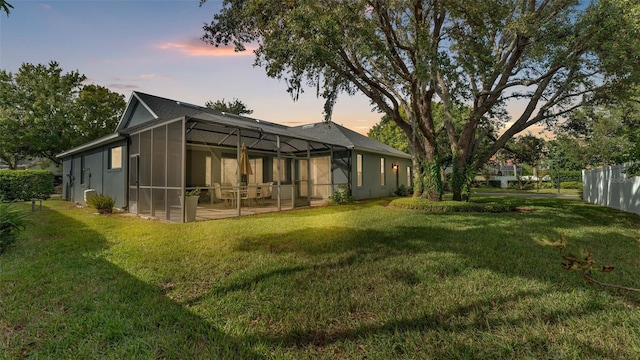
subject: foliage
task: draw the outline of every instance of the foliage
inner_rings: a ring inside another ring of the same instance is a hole
[[[403,184],[401,184],[394,192],[394,195],[403,197],[414,194],[413,193],[413,189],[412,187],[408,187]]]
[[[40,170],[16,170],[14,171],[0,171],[0,198],[10,201],[18,200],[27,201],[34,199],[48,199],[53,192],[53,182],[54,176],[50,171]]]
[[[112,132],[125,106],[124,97],[97,85],[81,85],[87,78],[76,70],[64,74],[58,63],[52,61],[48,65],[23,63],[16,74],[0,70],[0,158],[14,167],[19,159],[45,157],[58,165],[61,161],[56,155],[71,148]]]
[[[0,196],[0,254],[2,254],[7,248],[9,246],[15,242],[17,236],[22,230],[26,229],[26,226],[31,222],[26,218],[29,214],[28,212],[18,209],[11,203],[3,203]]]
[[[561,183],[564,182],[575,182],[582,183],[583,179],[582,178],[582,171],[561,171],[553,173],[552,179],[551,179],[555,184],[557,187],[558,179]]]
[[[583,183],[581,182],[576,182],[570,181],[572,182],[562,182],[560,183],[560,187],[563,189],[576,189],[580,190],[583,189]]]
[[[253,113],[253,110],[249,109],[243,102],[235,98],[231,101],[226,102],[224,98],[221,100],[217,100],[214,102],[209,101],[205,103],[205,107],[224,112],[238,115],[251,114]]]
[[[390,206],[403,209],[418,210],[440,213],[457,212],[479,212],[498,213],[514,211],[516,208],[508,204],[504,204],[497,202],[493,203],[481,202],[475,202],[471,201],[467,202],[451,201],[432,201],[428,199],[412,197],[410,198],[406,198],[394,199],[390,204]]]
[[[380,142],[388,145],[398,150],[408,153],[409,151],[409,142],[406,133],[394,122],[386,115],[381,118],[380,122],[376,124],[368,131],[367,136]]]
[[[115,205],[115,200],[107,195],[102,194],[98,194],[87,198],[87,205],[91,207],[96,209],[101,214],[111,214]]]
[[[187,191],[186,192],[186,196],[200,196],[201,192],[201,189],[198,187],[195,188]]]
[[[502,150],[500,150],[502,159],[510,160],[516,164],[530,166],[532,169],[531,175],[536,175],[538,186],[540,186],[541,178],[545,175],[541,169],[541,165],[546,156],[545,145],[545,140],[534,136],[528,133],[527,135],[512,139],[508,142]],[[520,189],[526,189],[533,178],[529,176],[523,183],[523,178],[520,174],[516,174],[517,179]]]
[[[9,13],[10,15],[10,9],[13,9],[13,6],[5,0],[0,0],[0,11],[4,11],[8,17]]]
[[[501,188],[502,184],[503,183],[499,180],[488,180],[484,181],[473,181],[472,183],[472,187],[478,187],[485,186],[491,188]]]
[[[0,352],[5,358],[64,359],[68,358],[169,359],[505,359],[592,358],[640,359],[638,294],[606,292],[582,282],[575,271],[559,270],[558,250],[536,244],[536,237],[558,238],[561,232],[572,243],[590,249],[601,264],[615,264],[616,270],[606,275],[610,282],[640,287],[638,216],[571,200],[473,196],[475,201],[495,201],[532,209],[526,213],[434,213],[393,209],[380,199],[351,205],[316,208],[185,224],[171,224],[125,216],[87,216],[93,210],[74,207],[65,201],[47,200],[44,211],[31,213],[34,222],[0,261],[0,318],[2,322]],[[29,204],[16,204],[26,210]]]
[[[622,99],[612,98],[608,102],[594,104],[573,113],[558,131],[556,138],[551,144],[552,157],[560,163],[560,168],[570,170],[577,170],[597,166],[613,165],[636,161],[640,158],[640,88],[636,88],[630,98]]]
[[[507,183],[508,188],[512,189],[525,190],[531,190],[535,188],[534,184],[528,181],[524,182],[520,180],[508,180]]]
[[[349,188],[345,185],[339,185],[337,190],[335,190],[333,194],[328,198],[328,205],[341,205],[350,204],[355,202],[355,197],[352,196]]]
[[[480,2],[427,0],[418,2],[381,0],[268,2],[260,0],[224,0],[221,9],[204,28],[204,40],[216,46],[233,44],[238,51],[245,50],[245,44],[257,44],[255,65],[264,66],[268,76],[284,79],[293,98],[297,99],[306,86],[315,87],[318,95],[325,99],[324,116],[329,120],[339,94],[361,92],[369,98],[376,109],[384,113],[404,131],[410,142],[409,149],[424,164],[436,163],[441,172],[442,151],[448,151],[458,174],[466,171],[467,167],[478,169],[514,136],[534,125],[551,125],[582,105],[602,98],[627,94],[632,85],[640,81],[640,68],[636,66],[640,45],[640,31],[637,2],[625,0],[603,0],[586,4],[562,0],[532,2],[526,6],[518,2],[484,1]],[[507,114],[506,106],[512,99],[524,102],[519,113]],[[444,114],[442,126],[436,126],[433,103],[440,103]],[[424,184],[430,197],[438,198],[438,183],[426,180]],[[470,106],[469,112],[456,118],[453,110],[461,104]],[[455,182],[453,191],[456,201],[462,198],[463,184]],[[441,133],[449,142],[448,148],[441,141]],[[422,136],[412,136],[414,129]]]
[[[567,241],[563,234],[560,234],[560,239],[555,241],[551,241],[545,238],[537,240],[543,245],[553,247],[563,252],[561,266],[566,270],[575,270],[580,272],[583,278],[593,284],[606,288],[612,288],[618,290],[623,290],[627,291],[640,292],[640,288],[634,288],[613,284],[604,283],[595,279],[592,275],[594,269],[600,272],[611,273],[616,267],[612,265],[603,265],[595,267],[597,261],[593,259],[592,254],[586,247],[572,244]]]
[[[83,86],[75,100],[74,115],[76,118],[73,125],[77,136],[81,138],[82,143],[110,134],[115,130],[126,105],[124,96],[99,85],[90,84]],[[80,141],[77,140],[73,142],[73,146],[80,145]]]

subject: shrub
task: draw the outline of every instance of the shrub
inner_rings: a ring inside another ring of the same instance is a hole
[[[481,180],[474,180],[471,185],[473,187],[482,187],[497,188],[501,188],[502,184],[503,183],[499,180],[491,180],[487,181]]]
[[[524,181],[519,182],[516,180],[510,180],[512,181],[508,181],[508,188],[522,190],[530,190],[535,189],[535,183],[533,182],[529,182],[522,180]]]
[[[398,196],[403,197],[413,194],[413,189],[412,187],[408,187],[404,185],[400,185],[394,192],[394,195]]]
[[[115,205],[115,200],[107,195],[95,195],[87,199],[87,205],[96,209],[97,209],[100,214],[109,214],[113,212],[113,208]]]
[[[4,252],[8,246],[14,243],[19,232],[25,229],[30,222],[27,218],[29,213],[27,212],[16,209],[11,203],[4,203],[0,202],[0,254]]]
[[[569,181],[571,182],[562,182],[560,183],[560,187],[563,189],[578,189],[578,190],[582,189],[583,185],[583,183],[581,182]]]
[[[509,212],[515,210],[515,207],[511,205],[499,203],[485,203],[450,201],[434,201],[424,198],[414,198],[406,198],[394,199],[390,204],[390,206],[404,209],[419,210],[442,213],[447,212],[485,212],[496,213]]]
[[[560,183],[565,182],[582,182],[582,172],[579,170],[563,170],[556,172],[550,173],[551,179],[555,184],[557,186],[559,179]]]
[[[329,197],[328,202],[329,205],[341,205],[355,202],[355,198],[352,196],[350,191],[346,185],[339,185],[337,190],[335,191],[333,195]]]
[[[5,170],[0,172],[0,196],[9,201],[19,200],[24,201],[29,201],[33,199],[48,199],[54,190],[53,184],[54,178],[53,174],[49,171],[39,170]]]

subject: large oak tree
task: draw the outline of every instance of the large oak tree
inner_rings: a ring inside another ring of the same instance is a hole
[[[325,98],[325,116],[330,119],[333,105],[339,93],[363,93],[407,134],[415,164],[417,180],[425,184],[424,196],[440,200],[442,191],[439,148],[445,146],[438,141],[439,130],[446,132],[448,151],[452,155],[454,199],[461,199],[465,181],[515,135],[536,124],[552,123],[583,104],[605,96],[622,93],[639,80],[640,8],[636,0],[602,0],[590,2],[567,0],[494,0],[476,1],[454,0],[303,0],[265,1],[259,0],[224,0],[222,8],[204,28],[204,40],[216,46],[232,44],[241,52],[247,44],[257,44],[255,64],[265,67],[268,76],[285,79],[295,100],[306,85],[318,88],[318,94]],[[472,110],[464,119],[454,119],[453,109],[460,104],[468,105]],[[442,104],[444,116],[440,127],[434,121],[434,102]],[[513,100],[519,100],[519,110],[505,108]],[[491,137],[497,128],[503,128],[500,137]]]

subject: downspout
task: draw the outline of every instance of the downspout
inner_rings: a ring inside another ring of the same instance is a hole
[[[310,153],[311,155],[310,145],[308,141],[307,142],[307,202],[309,207],[311,204],[311,193],[312,189],[311,180],[312,182],[311,175],[311,163],[310,159],[311,159]]]
[[[281,212],[281,178],[280,173],[281,175],[280,162],[280,136],[276,134],[277,156],[276,161],[277,161],[276,165],[277,187],[277,210]]]
[[[241,216],[241,172],[241,131],[239,127],[237,130],[238,134],[237,139],[237,148],[236,152],[237,158],[236,191],[237,213],[237,217]]]

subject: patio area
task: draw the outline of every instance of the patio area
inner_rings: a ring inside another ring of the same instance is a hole
[[[291,200],[286,200],[281,202],[280,211],[278,208],[277,200],[273,199],[258,203],[253,203],[249,205],[242,204],[241,209],[241,216],[253,215],[274,212],[289,210],[295,210],[303,208],[316,207],[326,205],[327,200],[321,199],[312,199],[308,204],[296,204],[295,209],[292,207]],[[237,208],[223,202],[213,203],[203,202],[198,204],[196,212],[196,221],[203,221],[221,219],[234,217],[238,217],[238,212]]]

